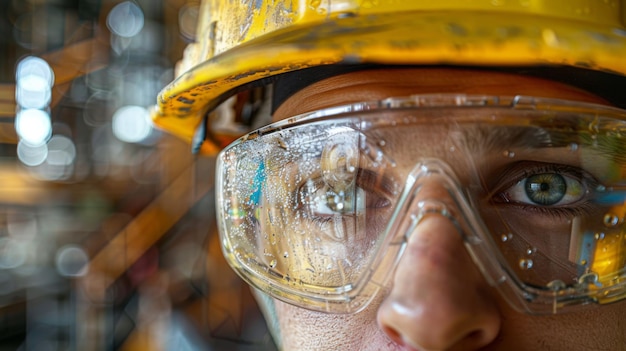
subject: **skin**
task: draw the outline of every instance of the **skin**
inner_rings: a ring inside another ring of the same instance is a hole
[[[284,350],[562,350],[621,350],[626,343],[626,301],[604,306],[594,306],[583,311],[561,315],[533,316],[514,311],[485,280],[467,253],[455,228],[448,220],[440,216],[430,216],[420,223],[410,238],[406,250],[393,274],[391,287],[364,310],[354,315],[335,315],[310,311],[275,300],[276,316],[282,338],[281,342]],[[305,112],[351,102],[382,99],[392,96],[437,93],[460,93],[498,95],[526,95],[588,102],[605,103],[599,97],[563,84],[527,77],[483,71],[409,68],[355,72],[329,78],[307,87],[290,97],[275,113],[275,121]],[[440,189],[432,188],[433,196],[441,193]]]

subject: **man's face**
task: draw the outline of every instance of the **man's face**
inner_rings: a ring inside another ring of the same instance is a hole
[[[310,311],[275,300],[276,312],[284,350],[575,350],[621,350],[626,343],[626,301],[604,306],[594,306],[579,312],[550,316],[532,316],[514,311],[487,282],[471,259],[454,225],[442,216],[431,216],[423,220],[409,239],[405,250],[392,277],[389,289],[359,313],[350,315],[329,314]],[[574,88],[553,82],[506,74],[458,70],[434,69],[394,69],[361,71],[333,77],[314,84],[298,92],[282,104],[275,114],[275,121],[310,111],[353,102],[377,100],[391,97],[438,93],[460,93],[505,96],[523,95],[564,99],[574,101],[604,103],[600,98]],[[410,136],[398,133],[396,143],[411,143]]]

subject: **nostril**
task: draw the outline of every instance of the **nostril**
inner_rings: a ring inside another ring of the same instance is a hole
[[[402,337],[397,330],[388,326],[386,326],[382,328],[383,330],[391,340],[400,345],[404,345],[404,341]]]
[[[418,351],[418,350],[408,343],[407,343],[403,337],[396,329],[387,326],[382,328],[383,330],[390,339],[404,350],[409,350]]]
[[[466,340],[468,340],[470,344],[479,344],[483,342],[488,336],[486,332],[482,330],[476,330],[471,332],[467,334]]]

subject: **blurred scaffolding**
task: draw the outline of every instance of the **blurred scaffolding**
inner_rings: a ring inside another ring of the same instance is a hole
[[[276,350],[248,289],[227,266],[222,258],[215,227],[213,196],[213,159],[192,157],[189,146],[151,127],[147,109],[155,103],[158,91],[173,78],[173,68],[187,43],[194,40],[199,3],[189,0],[0,0],[0,350]]]

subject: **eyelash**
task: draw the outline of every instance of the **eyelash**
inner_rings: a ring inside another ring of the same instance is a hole
[[[510,205],[516,206],[521,209],[530,212],[536,213],[540,215],[549,216],[559,220],[568,219],[579,216],[585,216],[590,214],[593,210],[593,206],[586,200],[585,202],[578,204],[574,208],[570,207],[544,207],[515,203],[510,203]],[[566,206],[572,206],[571,204]]]

